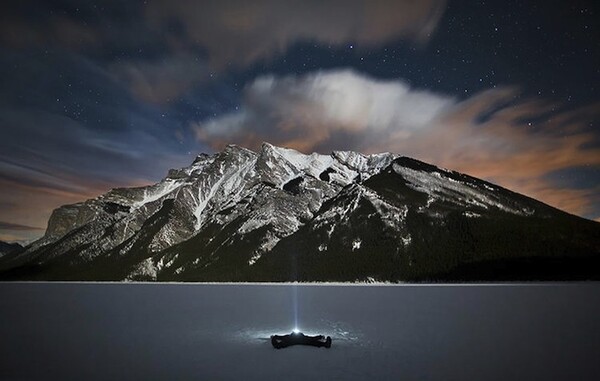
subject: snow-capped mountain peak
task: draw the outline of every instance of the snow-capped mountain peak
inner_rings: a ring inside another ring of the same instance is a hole
[[[51,274],[63,267],[92,278],[125,279],[246,279],[328,278],[317,274],[338,274],[337,279],[381,278],[396,280],[419,276],[425,269],[442,271],[450,265],[437,257],[448,250],[450,259],[470,252],[469,242],[491,242],[511,232],[515,225],[546,224],[564,214],[543,204],[481,180],[390,153],[366,155],[351,151],[336,151],[329,154],[304,154],[295,150],[263,143],[258,153],[233,144],[212,155],[201,154],[187,167],[170,170],[163,181],[144,187],[114,189],[94,199],[56,209],[51,216],[45,236],[9,258],[3,257],[0,267],[35,264]],[[496,246],[483,248],[486,255],[496,255]],[[551,239],[564,239],[569,235],[563,232]],[[313,267],[321,262],[328,270]],[[438,258],[436,263],[426,258]]]

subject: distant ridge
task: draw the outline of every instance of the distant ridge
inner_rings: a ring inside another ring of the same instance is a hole
[[[0,241],[0,256],[6,254],[12,253],[23,250],[23,246],[18,243],[9,243],[2,241]]]

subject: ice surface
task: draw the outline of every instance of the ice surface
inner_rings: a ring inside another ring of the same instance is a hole
[[[378,286],[272,285],[96,284],[2,283],[0,289],[0,380],[270,380],[274,379],[311,380],[508,380],[560,379],[600,380],[600,327],[596,319],[600,314],[599,284],[478,286]],[[296,346],[276,351],[269,342],[269,335],[288,333],[294,328],[293,295],[297,295],[298,328],[305,333],[330,335],[334,339],[332,349]]]

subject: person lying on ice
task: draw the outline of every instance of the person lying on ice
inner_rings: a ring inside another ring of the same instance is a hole
[[[271,335],[271,342],[273,346],[278,349],[283,348],[294,345],[308,345],[318,347],[323,347],[330,348],[331,346],[332,340],[330,336],[326,337],[322,335],[312,336],[305,335],[300,332],[294,332],[284,335]]]

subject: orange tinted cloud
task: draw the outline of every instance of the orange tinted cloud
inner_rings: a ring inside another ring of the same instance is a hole
[[[484,93],[468,101],[466,105],[458,104],[455,110],[441,121],[449,131],[443,134],[447,146],[442,151],[425,153],[433,162],[492,181],[513,190],[527,195],[574,214],[585,215],[600,203],[598,189],[570,189],[554,185],[547,177],[554,172],[571,168],[600,166],[600,149],[594,146],[596,137],[583,127],[594,116],[590,112],[593,108],[550,113],[548,111],[557,106],[538,101],[527,101],[504,107],[492,114],[489,120],[482,123],[475,121],[488,104],[489,94]],[[428,151],[424,145],[435,136],[428,136],[420,147],[424,153]],[[468,112],[464,112],[471,107],[471,102],[479,105]],[[536,122],[527,122],[528,118]]]
[[[37,227],[41,229],[20,229],[6,225],[0,226],[0,240],[9,241],[23,241],[28,242],[38,238],[44,234],[48,220],[53,210],[63,205],[81,202],[98,196],[110,190],[114,185],[103,183],[86,182],[79,179],[69,179],[78,182],[75,190],[59,189],[39,184],[29,184],[0,177],[0,198],[2,202],[2,220],[11,224]],[[147,181],[133,181],[129,184],[123,184],[123,186],[134,186],[147,185]]]

